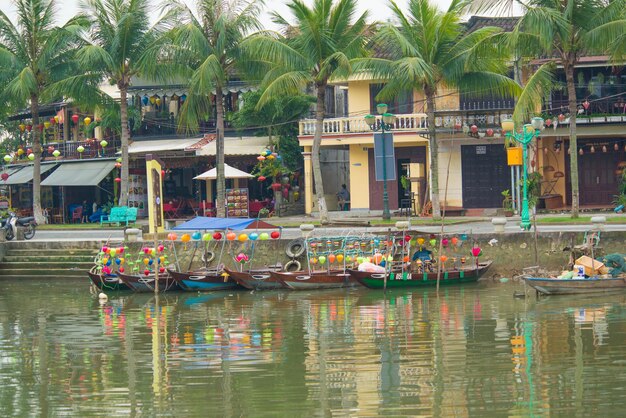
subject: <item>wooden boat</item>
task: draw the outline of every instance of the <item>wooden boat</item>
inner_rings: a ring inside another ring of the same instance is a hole
[[[225,268],[225,271],[229,274],[230,278],[243,287],[250,290],[272,290],[284,288],[283,284],[275,279],[270,273],[270,271],[278,271],[275,269],[264,269],[252,270],[241,272]]]
[[[488,270],[493,261],[487,261],[458,270],[454,270],[442,271],[440,277],[440,285],[444,286],[458,284],[475,282]],[[437,280],[437,273],[433,272],[416,274],[412,274],[407,272],[404,276],[402,273],[393,273],[388,276],[386,284],[387,288],[406,288],[436,286]],[[384,288],[385,277],[386,273],[378,273],[362,272],[355,270],[349,270],[350,275],[361,284],[369,288],[380,289]]]
[[[597,277],[568,279],[525,277],[525,282],[539,293],[547,295],[582,294],[602,293],[609,292],[615,292],[626,289],[626,279],[622,278],[601,278]]]
[[[155,286],[155,276],[152,274],[147,276],[141,275],[130,275],[121,273],[117,273],[119,277],[126,286],[135,292],[141,293],[154,292]],[[159,292],[171,291],[180,289],[175,280],[167,273],[160,273],[158,281],[159,288]]]
[[[356,281],[352,279],[349,273],[343,270],[331,270],[330,272],[326,271],[308,272],[303,271],[293,272],[279,272],[271,271],[270,273],[273,278],[284,286],[290,289],[295,290],[327,289],[347,287],[358,285]]]
[[[113,274],[108,274],[98,273],[95,266],[88,271],[88,275],[90,279],[94,286],[100,290],[105,291],[131,290],[128,286],[122,282],[118,276]]]
[[[170,275],[180,288],[186,291],[216,291],[221,290],[242,289],[235,281],[231,280],[227,277],[222,276],[223,270],[219,269],[220,270],[201,270],[190,272],[181,272],[173,270],[169,270]]]

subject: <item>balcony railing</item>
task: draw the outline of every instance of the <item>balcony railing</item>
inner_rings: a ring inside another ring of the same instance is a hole
[[[110,157],[115,157],[120,148],[120,139],[109,139],[107,146],[103,148],[100,144],[100,140],[95,140],[76,141],[54,142],[45,143],[42,147],[42,161],[68,160]],[[18,163],[31,163],[25,152],[15,161]],[[59,157],[54,157],[53,152],[57,149],[60,153]],[[78,152],[78,146],[83,146],[83,153]],[[32,144],[26,144],[26,148],[32,149]]]
[[[323,124],[323,135],[334,134],[353,134],[371,132],[371,129],[361,115],[357,117],[348,117],[324,119]],[[409,131],[414,132],[427,130],[427,115],[423,113],[415,114],[402,114],[396,115],[396,120],[392,129],[395,131]],[[315,119],[305,119],[300,121],[299,126],[299,135],[315,135]]]
[[[453,129],[460,130],[464,124],[470,127],[475,124],[478,128],[499,128],[503,119],[512,119],[513,110],[511,107],[506,109],[490,110],[468,110],[440,111],[436,112],[435,121],[435,125],[437,129]]]

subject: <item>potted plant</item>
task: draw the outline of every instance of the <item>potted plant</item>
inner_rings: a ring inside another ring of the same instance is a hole
[[[261,218],[267,218],[269,215],[269,209],[264,207],[259,210],[258,217]]]
[[[400,178],[400,182],[403,189],[404,189],[405,195],[409,196],[411,191],[410,189],[411,183],[410,185],[410,180],[407,176],[403,175]]]
[[[502,205],[504,212],[505,217],[509,217],[513,216],[514,212],[513,204],[513,200],[509,190],[508,189],[501,192],[503,199]]]

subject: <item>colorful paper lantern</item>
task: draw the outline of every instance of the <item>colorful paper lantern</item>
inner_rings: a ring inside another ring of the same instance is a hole
[[[449,258],[445,255],[441,255],[440,257],[440,261],[443,263],[445,263],[448,259]]]
[[[213,235],[213,239],[218,241],[222,239],[222,234],[219,232],[215,232]]]
[[[100,145],[103,149],[104,148],[108,145],[108,142],[105,140],[101,140],[103,141],[100,141]]]
[[[249,235],[249,239],[253,241],[256,241],[258,238],[259,237],[257,233],[252,233]]]
[[[121,178],[119,177],[117,177],[113,180],[117,183],[121,183]]]
[[[244,233],[243,233],[238,236],[238,240],[241,242],[244,242],[248,240],[248,235]]]
[[[234,232],[230,232],[226,234],[226,236],[227,240],[232,241],[234,241],[237,237],[237,236]]]
[[[7,154],[7,156],[6,154],[3,158],[5,162],[9,163],[12,159],[12,157],[11,156]]]
[[[199,232],[197,231],[193,233],[191,237],[194,241],[198,241],[202,238],[202,234]]]
[[[435,246],[437,242],[436,239],[433,238],[432,240],[431,238],[429,242],[432,247],[434,247]]]
[[[59,150],[54,150],[52,154],[55,157],[59,157],[61,154]]]
[[[324,265],[326,261],[326,257],[322,255],[323,256],[319,256],[318,260],[320,264]]]
[[[190,235],[186,233],[181,236],[181,241],[185,243],[189,242],[191,238],[191,236]]]
[[[269,234],[266,232],[264,232],[259,235],[259,240],[264,241],[264,240],[268,240],[269,238]]]
[[[50,123],[49,121],[45,121],[44,124],[44,128],[47,129],[50,127]]]
[[[260,162],[264,161],[266,158],[265,156],[261,155],[257,157],[257,160]]]
[[[270,235],[272,239],[276,239],[280,238],[280,233],[277,231],[272,231]]]
[[[83,121],[85,125],[85,126],[89,126],[91,122],[92,121],[90,117],[85,117]]]
[[[0,178],[4,181],[8,180],[9,176],[9,174],[5,172],[0,175]]]
[[[449,240],[447,238],[443,238],[441,242],[442,242],[442,246],[445,247],[447,247],[449,243]]]
[[[32,128],[32,126],[33,125],[29,124],[27,125],[26,126],[26,131],[31,132]]]
[[[85,148],[81,145],[79,146],[78,146],[76,150],[81,154],[85,151]]]
[[[259,176],[258,179],[259,182],[262,182],[266,180],[266,177],[264,176]]]
[[[421,246],[424,244],[425,240],[424,238],[420,237],[418,238],[417,239],[417,244]]]
[[[476,246],[471,249],[472,256],[477,257],[481,255],[482,253],[482,251],[480,247]]]
[[[455,246],[457,245],[458,241],[459,241],[457,237],[452,237],[451,240],[452,245]]]
[[[35,157],[34,153],[29,153],[31,154],[28,154],[27,158],[31,161],[32,161],[36,158]]]
[[[334,263],[336,260],[336,256],[332,253],[328,255],[328,259],[329,263]]]
[[[205,241],[210,241],[212,238],[211,234],[207,233],[206,233],[202,235],[202,240]]]
[[[77,124],[79,119],[79,116],[75,114],[71,116],[71,119],[74,124]]]
[[[168,239],[168,240],[172,241],[176,241],[177,238],[177,234],[172,232],[173,233],[169,233],[167,237]]]
[[[157,251],[159,252],[163,252],[165,247],[163,247],[165,246],[161,244],[157,246]]]
[[[18,127],[21,132],[24,132],[26,128],[26,125],[24,124],[19,124]]]

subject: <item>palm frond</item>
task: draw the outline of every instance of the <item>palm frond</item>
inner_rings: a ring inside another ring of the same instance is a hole
[[[514,120],[518,122],[527,120],[541,110],[542,101],[551,91],[555,84],[554,77],[555,64],[552,61],[539,67],[527,81],[521,93],[517,99],[514,114]]]

